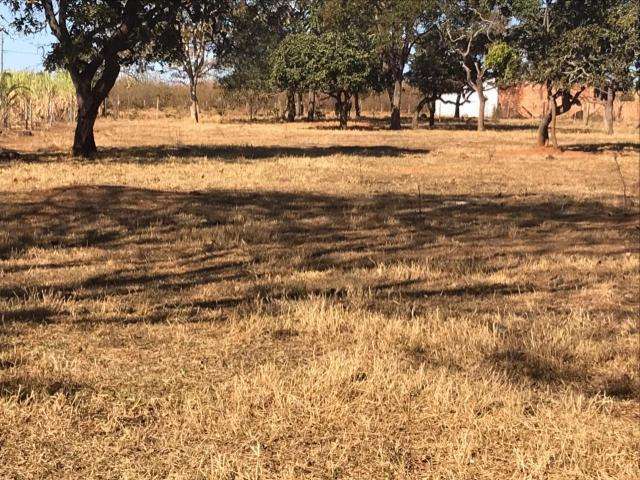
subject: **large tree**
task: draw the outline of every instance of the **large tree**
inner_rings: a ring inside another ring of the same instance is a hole
[[[153,39],[158,38],[174,18],[176,2],[160,1],[125,0],[104,2],[92,2],[81,0],[32,0],[27,2],[16,0],[1,0],[11,9],[13,16],[12,27],[26,34],[48,28],[56,39],[50,51],[46,54],[45,65],[49,69],[64,68],[69,72],[75,87],[78,107],[77,122],[73,145],[73,155],[89,156],[95,152],[94,126],[100,106],[114,85],[122,67],[134,63],[144,54],[148,52]]]
[[[633,90],[638,74],[634,64],[640,57],[640,7],[637,0],[608,0],[606,7],[599,10],[602,15],[598,22],[589,25],[584,41],[591,51],[587,60],[589,84],[595,86],[595,97],[604,107],[604,122],[606,132],[610,135],[614,133],[614,102],[618,93]]]
[[[376,47],[382,61],[383,75],[391,104],[390,129],[395,130],[401,129],[401,108],[403,87],[405,82],[408,63],[412,52],[419,39],[434,27],[437,17],[437,2],[430,0],[373,0],[364,3],[364,9],[359,13],[362,17],[370,20],[370,31]]]
[[[309,89],[322,92],[335,100],[341,129],[347,128],[348,117],[354,96],[371,83],[376,57],[366,36],[346,33],[328,32],[322,34],[304,33],[289,36],[281,44],[272,57],[272,77],[274,82],[283,88],[296,89]]]
[[[551,140],[554,146],[558,145],[555,130],[556,118],[581,103],[581,97],[589,84],[598,86],[599,77],[603,86],[621,71],[629,73],[633,62],[630,54],[628,67],[623,67],[627,60],[619,61],[618,53],[626,46],[626,39],[621,42],[610,40],[622,32],[614,32],[625,23],[607,27],[608,19],[614,14],[611,0],[512,0],[511,4],[514,17],[513,39],[524,61],[523,80],[543,85],[546,92],[547,106],[541,118],[538,133],[538,144],[544,146]],[[631,18],[627,16],[627,26],[636,24]],[[630,39],[637,35],[637,31],[628,33]],[[614,59],[615,69],[607,59]],[[615,1],[616,4],[627,3]]]
[[[416,106],[414,113],[414,127],[417,127],[419,116],[425,105],[429,112],[429,126],[433,128],[436,101],[441,100],[444,95],[452,93],[462,95],[466,85],[466,75],[458,60],[456,52],[445,42],[437,31],[431,31],[419,41],[414,52],[411,57],[408,79],[410,84],[419,90],[422,97]]]
[[[256,103],[260,100],[276,94],[271,81],[269,59],[282,40],[287,34],[287,28],[283,27],[283,19],[287,17],[290,6],[284,2],[271,2],[264,0],[255,1],[241,1],[233,16],[234,27],[231,42],[231,47],[225,55],[224,69],[220,79],[223,86],[228,89],[236,92],[244,98],[249,107],[249,113],[251,118]]]
[[[486,102],[485,91],[487,87],[487,82],[493,79],[493,73],[486,59],[492,43],[499,41],[506,30],[507,19],[500,3],[493,0],[446,0],[442,2],[443,10],[442,21],[438,24],[443,37],[458,54],[458,60],[465,72],[467,85],[478,95],[478,110],[477,127],[478,131],[484,131],[485,108]]]

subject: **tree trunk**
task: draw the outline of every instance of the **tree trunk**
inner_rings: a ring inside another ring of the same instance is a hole
[[[199,107],[197,95],[197,82],[191,79],[190,84],[190,112],[192,120],[196,123],[199,123]]]
[[[390,130],[401,130],[401,109],[402,87],[402,78],[397,78],[394,83],[393,94],[391,107]]]
[[[429,129],[433,129],[435,125],[436,102],[435,100],[431,100],[428,105],[429,115]]]
[[[340,129],[344,130],[347,129],[350,108],[348,95],[344,94],[344,99],[342,92],[338,96],[337,106],[339,111],[339,117]]]
[[[484,86],[481,79],[476,85],[476,91],[478,95],[479,102],[478,107],[478,112],[477,131],[482,132],[485,130],[485,112],[486,98],[484,95]]]
[[[296,117],[295,98],[295,93],[293,89],[289,89],[287,92],[286,118],[287,122],[294,122]]]
[[[78,92],[77,96],[78,112],[72,152],[74,156],[90,157],[97,152],[97,149],[94,136],[94,125],[99,112],[100,100],[92,99],[90,94],[83,95]]]
[[[309,96],[307,114],[307,118],[310,122],[315,120],[316,100],[316,92],[313,90],[309,90]]]
[[[354,96],[355,111],[356,119],[360,119],[361,117],[361,111],[360,96],[357,92]]]
[[[246,106],[247,114],[249,118],[249,120],[251,123],[254,119],[254,112],[253,99],[251,98],[251,94],[249,93],[246,100]]]
[[[590,114],[590,104],[589,102],[585,102],[585,106],[583,108],[583,124],[586,128],[589,124]]]
[[[425,104],[426,104],[427,100],[428,99],[424,98],[419,101],[414,110],[412,122],[412,128],[416,130],[419,126],[419,121],[420,115]]]
[[[461,93],[457,93],[455,104],[455,108],[454,117],[455,120],[460,120],[460,113],[461,99],[462,95]]]
[[[297,109],[297,114],[300,118],[304,116],[304,108],[303,95],[301,91],[297,93],[296,99]]]
[[[604,114],[604,118],[605,130],[608,135],[613,135],[614,131],[614,110],[615,92],[612,86],[607,88],[605,100]]]
[[[558,148],[557,136],[556,134],[557,112],[557,108],[555,98],[550,97],[549,109],[551,117],[550,131],[551,135],[550,136],[552,143],[555,148]]]
[[[549,127],[551,123],[552,119],[551,111],[542,115],[541,118],[538,130],[538,134],[537,141],[538,145],[542,147],[547,145],[549,138]]]

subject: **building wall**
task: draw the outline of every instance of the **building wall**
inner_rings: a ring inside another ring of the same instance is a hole
[[[546,109],[546,91],[542,85],[524,84],[500,90],[498,100],[501,118],[539,118]],[[640,119],[640,97],[636,94],[631,99],[619,95],[614,104],[614,112],[616,120],[625,123],[638,123]],[[564,116],[583,119],[588,110],[590,118],[602,118],[604,110],[603,105],[595,100],[593,89],[589,89],[581,95],[581,106],[574,106],[570,112]]]
[[[454,117],[455,111],[455,106],[456,94],[452,94],[443,96],[444,102],[440,100],[436,102],[436,112],[439,117],[450,118]],[[485,105],[485,118],[491,118],[499,102],[499,93],[496,87],[486,86],[485,96],[487,99]],[[468,102],[460,107],[460,115],[463,117],[478,117],[479,102],[477,93],[473,93]]]

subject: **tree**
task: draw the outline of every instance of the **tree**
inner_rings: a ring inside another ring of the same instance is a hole
[[[637,72],[633,65],[640,57],[640,37],[638,33],[640,29],[640,8],[637,1],[627,0],[612,0],[607,2],[607,7],[600,10],[603,14],[601,20],[589,26],[589,34],[585,39],[591,51],[590,55],[591,59],[588,63],[589,83],[595,86],[595,97],[604,107],[604,121],[606,133],[610,135],[614,134],[614,102],[618,93],[633,90]]]
[[[575,105],[581,105],[581,96],[590,82],[612,78],[613,71],[619,72],[618,67],[612,69],[612,65],[623,65],[627,60],[621,61],[617,54],[623,46],[607,40],[616,37],[606,25],[610,12],[611,2],[607,0],[584,0],[579,2],[575,0],[518,0],[511,3],[515,19],[512,37],[524,61],[521,79],[544,85],[546,90],[547,106],[541,118],[538,133],[538,144],[544,146],[551,140],[554,146],[558,145],[555,126],[557,116],[566,113]],[[616,59],[612,64],[607,59]],[[610,69],[608,76],[604,71]],[[634,60],[630,60],[629,69]],[[626,21],[632,21],[629,16]],[[637,32],[628,35],[635,36]]]
[[[24,33],[33,33],[48,27],[55,38],[55,42],[45,58],[45,65],[48,69],[63,68],[69,72],[76,91],[78,111],[73,147],[73,155],[89,156],[96,152],[94,126],[100,106],[114,85],[122,67],[133,63],[141,56],[148,52],[152,39],[162,37],[161,33],[170,24],[173,17],[176,2],[160,1],[125,0],[104,2],[91,2],[80,0],[34,0],[27,2],[15,0],[2,0],[13,12],[13,28]]]
[[[437,31],[431,31],[419,41],[414,53],[411,57],[408,79],[409,83],[418,89],[422,96],[414,112],[414,128],[418,123],[418,119],[423,108],[427,105],[429,112],[429,126],[433,128],[436,100],[442,100],[443,95],[450,93],[460,94],[464,90],[466,83],[466,75],[457,58],[457,53],[450,48]]]
[[[282,88],[297,89],[310,89],[322,92],[335,99],[341,128],[346,128],[352,99],[355,94],[365,88],[370,82],[376,57],[364,36],[328,32],[320,35],[305,33],[291,35],[284,40],[276,51],[272,59],[272,76],[274,83]]]
[[[311,87],[310,76],[314,58],[314,49],[318,48],[319,43],[314,35],[303,33],[288,36],[282,41],[271,57],[271,76],[273,84],[276,88],[287,92],[287,106],[288,120],[292,122],[295,118],[295,104],[294,93]]]
[[[374,0],[369,2],[365,2],[361,13],[362,17],[371,19],[370,30],[376,47],[382,61],[383,74],[391,104],[390,129],[395,130],[401,129],[401,108],[403,85],[405,80],[406,68],[411,54],[417,41],[433,27],[437,19],[437,2],[430,0]]]
[[[200,81],[208,75],[215,69],[221,67],[224,55],[228,52],[235,5],[235,0],[212,0],[208,1],[193,1],[186,3],[178,4],[176,14],[176,21],[173,26],[174,30],[173,35],[169,38],[176,43],[167,47],[163,62],[174,68],[181,79],[186,79],[189,86],[191,118],[197,123],[199,122],[199,109],[197,89]]]
[[[270,77],[270,57],[286,35],[286,31],[282,26],[282,20],[285,15],[284,11],[288,6],[265,1],[240,2],[233,16],[234,29],[231,38],[231,45],[225,55],[224,68],[220,80],[222,85],[226,88],[237,92],[245,97],[251,116],[257,103],[270,97],[276,93]]]
[[[443,37],[457,53],[461,65],[465,72],[467,85],[477,94],[479,101],[477,125],[477,131],[484,131],[485,127],[484,123],[486,99],[485,94],[486,82],[493,77],[490,67],[486,62],[486,57],[492,43],[498,40],[505,31],[507,19],[498,2],[490,0],[446,0],[443,4],[443,20],[439,25]]]

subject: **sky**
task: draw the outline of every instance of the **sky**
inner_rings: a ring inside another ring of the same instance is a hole
[[[27,37],[12,31],[4,34],[4,68],[7,70],[26,70],[39,71],[43,69],[42,61],[44,52],[52,42],[52,38],[50,34],[44,33]],[[11,20],[11,15],[5,4],[0,7],[0,15],[6,20]]]

